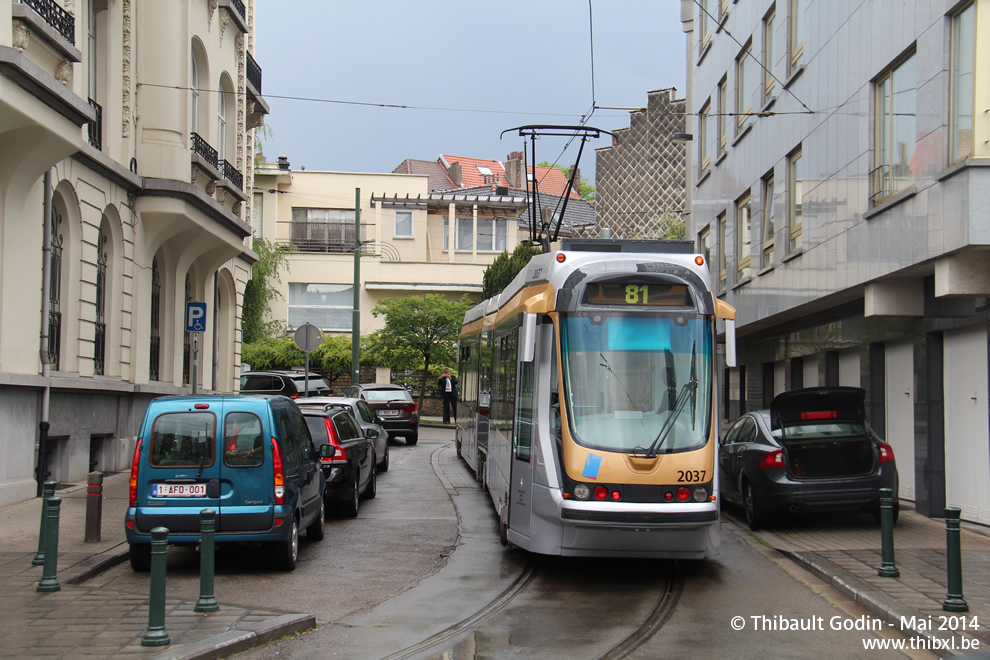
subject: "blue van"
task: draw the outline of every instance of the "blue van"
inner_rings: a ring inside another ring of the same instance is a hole
[[[135,448],[130,477],[129,505],[125,520],[132,569],[142,572],[150,569],[152,528],[167,527],[169,544],[197,544],[200,540],[200,511],[209,508],[216,512],[215,542],[262,542],[274,548],[274,559],[282,570],[293,570],[297,561],[299,529],[305,529],[308,538],[317,542],[324,538],[325,507],[324,502],[325,478],[305,420],[294,402],[283,396],[200,395],[157,398],[149,403]]]

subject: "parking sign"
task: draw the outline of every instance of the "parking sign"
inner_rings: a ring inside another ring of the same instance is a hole
[[[206,329],[206,314],[207,306],[205,302],[187,302],[186,307],[185,320],[186,318],[185,329],[188,332],[204,332]]]

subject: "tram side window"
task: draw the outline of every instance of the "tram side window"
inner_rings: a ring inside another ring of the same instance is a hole
[[[534,383],[535,361],[520,364],[520,381],[518,407],[516,421],[516,438],[515,455],[518,460],[529,461],[531,453],[534,400]]]

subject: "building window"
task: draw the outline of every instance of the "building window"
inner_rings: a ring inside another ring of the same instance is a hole
[[[329,284],[295,283],[289,282],[288,325],[292,328],[297,328],[308,322],[323,330],[334,331],[352,331],[353,285]]]
[[[710,18],[710,6],[711,0],[699,0],[699,27],[700,42],[699,56],[707,46],[712,36],[712,24]]]
[[[221,81],[220,88],[218,110],[217,131],[218,161],[222,167],[223,161],[226,160],[226,94]]]
[[[497,251],[502,251],[506,249],[506,230],[507,224],[505,218],[478,218],[478,250]]]
[[[789,0],[788,28],[789,38],[789,67],[788,71],[789,75],[794,73],[799,67],[800,60],[804,50],[804,21],[803,14],[804,6],[807,0]]]
[[[719,0],[719,23],[721,24],[728,10],[729,0]]]
[[[711,152],[709,143],[713,136],[711,134],[712,123],[711,110],[711,103],[709,98],[702,108],[700,113],[699,130],[699,156],[700,172],[704,172],[710,166],[711,160]]]
[[[252,214],[251,218],[252,222],[252,230],[255,237],[263,237],[263,199],[264,193],[256,192],[253,195]]]
[[[742,127],[747,121],[752,111],[752,90],[756,81],[753,58],[751,53],[752,49],[752,39],[746,43],[736,60],[737,85],[735,110],[737,114],[737,127]]]
[[[775,221],[775,201],[774,178],[772,171],[763,178],[763,219],[761,268],[765,268],[773,264]]]
[[[450,225],[448,217],[443,217],[443,226],[442,249],[445,251],[449,249],[449,227]]]
[[[876,93],[875,132],[875,166],[871,173],[871,200],[875,203],[881,202],[914,184],[913,161],[916,143],[916,58],[913,54],[880,77],[875,84]]]
[[[973,154],[973,137],[975,53],[975,3],[971,3],[952,17],[951,86],[950,131],[950,162],[955,162]]]
[[[355,248],[354,223],[356,214],[353,209],[294,208],[292,208],[291,242],[300,252],[323,252],[336,253],[353,252]]]
[[[96,302],[94,330],[94,375],[106,375],[106,315],[108,282],[109,270],[108,237],[109,231],[105,219],[99,231],[97,241],[97,255]]]
[[[726,263],[727,259],[726,254],[726,213],[724,212],[717,217],[718,227],[719,275],[719,280],[718,289],[721,291],[725,290],[726,284]]]
[[[457,219],[456,250],[472,250],[474,245],[473,226],[473,218],[469,217],[462,217]]]
[[[191,114],[190,118],[191,124],[191,132],[199,134],[199,76],[197,59],[194,51],[191,57],[191,83],[190,87],[191,99]]]
[[[151,298],[150,352],[149,359],[149,381],[160,381],[160,359],[161,337],[160,333],[161,321],[161,278],[158,257],[153,259],[152,269]]]
[[[727,77],[723,77],[718,86],[718,109],[717,113],[718,137],[718,148],[719,154],[724,153],[727,143],[727,118],[729,113],[729,109],[727,99]]]
[[[747,193],[736,202],[736,282],[740,282],[749,277],[751,273],[752,222],[751,194]]]
[[[396,210],[394,220],[394,237],[413,237],[413,213],[410,211],[400,211]]]
[[[712,239],[709,225],[704,228],[698,235],[698,249],[701,254],[703,254],[705,262],[710,269],[712,266],[711,258],[712,246]]]
[[[776,84],[776,79],[772,73],[774,66],[774,59],[776,52],[774,31],[775,33],[775,5],[773,5],[763,20],[763,57],[762,62],[764,71],[763,76],[763,94],[764,102],[769,101],[772,92]]]
[[[788,206],[789,252],[799,251],[802,245],[802,197],[803,175],[802,150],[799,148],[788,157],[788,184],[787,188]]]

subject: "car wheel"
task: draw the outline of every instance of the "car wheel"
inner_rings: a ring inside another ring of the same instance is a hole
[[[406,445],[411,446],[416,445],[418,441],[418,431],[412,435],[406,437]]]
[[[134,572],[144,573],[150,571],[151,559],[151,544],[129,544],[129,559],[131,567]]]
[[[371,468],[371,473],[368,484],[363,494],[364,499],[371,499],[375,498],[377,491],[377,466],[373,461]]]
[[[384,472],[388,471],[389,467],[389,448],[387,443],[386,443],[383,460],[378,464],[378,472]]]
[[[299,533],[299,526],[298,521],[293,515],[289,539],[277,544],[277,550],[275,554],[279,568],[284,571],[294,571],[298,555]]]
[[[359,485],[356,478],[351,484],[349,496],[347,501],[337,502],[338,510],[342,516],[353,518],[358,516],[359,509],[359,504],[360,494]]]
[[[322,541],[325,536],[325,503],[322,497],[320,500],[320,509],[317,519],[307,527],[306,532],[307,538],[312,541]]]
[[[764,523],[764,514],[756,508],[754,496],[751,488],[748,483],[743,483],[743,505],[745,518],[750,530],[755,531],[759,529]]]

